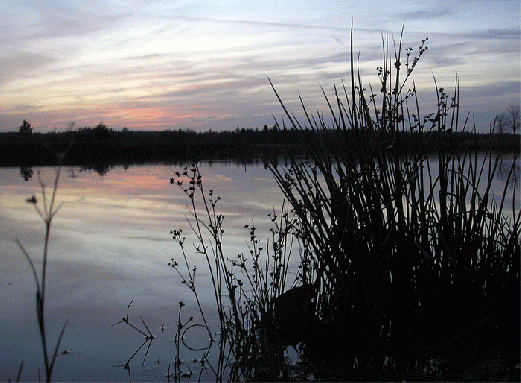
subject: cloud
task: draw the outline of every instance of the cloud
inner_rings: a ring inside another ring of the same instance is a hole
[[[0,113],[0,131],[14,131],[18,129],[18,128],[21,124],[22,120],[21,120],[16,116],[14,116],[7,114]]]
[[[262,21],[243,19],[220,19],[207,17],[187,16],[175,16],[174,19],[192,22],[205,22],[235,25],[246,25],[255,27],[272,28],[297,29],[316,30],[338,31],[345,32],[350,32],[350,27],[344,27],[321,25],[316,25],[300,23],[288,23],[280,22]]]
[[[316,34],[322,32],[339,42],[343,42],[341,36],[348,37],[351,32],[352,27],[350,23],[346,25],[337,25],[322,23],[283,22],[281,21],[268,21],[256,20],[252,18],[222,18],[201,16],[181,15],[171,15],[167,14],[163,16],[165,20],[174,20],[186,22],[192,26],[203,24],[209,24],[224,25],[238,27],[245,27],[251,30],[257,31],[259,34],[276,31],[285,32],[307,32]],[[386,28],[374,26],[368,27],[357,25],[353,25],[355,33],[372,34],[378,35],[385,34],[390,34],[392,31]],[[269,19],[275,19],[278,17],[272,17]]]
[[[35,125],[76,121],[80,124],[95,124],[101,118],[111,126],[148,127],[161,128],[193,125],[216,129],[213,123],[229,128],[272,118],[270,113],[279,109],[267,80],[268,76],[291,108],[299,109],[298,94],[302,95],[312,109],[324,106],[320,86],[329,92],[335,83],[340,86],[341,80],[349,81],[351,17],[354,21],[355,68],[359,67],[365,83],[377,84],[376,69],[382,62],[382,35],[390,44],[389,55],[393,54],[392,35],[397,41],[401,25],[405,19],[404,45],[416,47],[427,35],[429,49],[414,74],[419,76],[418,87],[432,88],[432,72],[441,82],[453,84],[455,73],[461,74],[464,83],[473,86],[485,81],[494,82],[506,76],[520,80],[513,68],[519,66],[519,27],[510,22],[486,24],[474,22],[476,10],[468,5],[434,6],[423,3],[394,5],[385,19],[369,13],[368,7],[355,4],[347,9],[343,1],[331,1],[330,7],[322,7],[322,2],[211,2],[181,0],[174,3],[128,0],[122,2],[94,0],[79,2],[33,0],[29,3],[11,2],[0,20],[6,27],[0,34],[0,80],[3,90],[0,100],[0,112],[21,118],[34,118]],[[491,7],[482,1],[479,6]]]
[[[19,52],[1,57],[0,58],[0,84],[4,83],[10,79],[22,77],[29,77],[34,76],[34,74],[39,69],[57,61],[57,59],[51,55],[43,53],[29,52]]]
[[[510,104],[521,103],[520,83],[514,79],[506,79],[488,85],[485,88],[478,85],[473,85],[469,86],[463,85],[462,88],[467,95],[467,101],[472,101],[472,103],[488,104],[491,105],[499,103],[503,103],[503,109]]]
[[[405,20],[406,25],[408,21],[427,20],[431,20],[445,17],[450,16],[455,13],[449,9],[435,9],[433,10],[421,10],[403,13],[399,13],[395,15],[395,17],[401,19]]]
[[[12,112],[31,112],[35,110],[35,108],[33,105],[23,104],[17,104],[19,105],[14,105],[11,109]]]
[[[3,27],[1,33],[4,37],[0,39],[0,83],[4,84],[10,80],[15,81],[25,80],[29,78],[42,78],[43,69],[50,70],[53,65],[63,66],[68,61],[73,59],[86,45],[83,41],[89,41],[88,35],[102,32],[115,27],[124,16],[120,14],[110,14],[103,8],[96,6],[95,2],[84,3],[80,6],[61,1],[36,0],[29,2],[12,2],[0,16]]]
[[[466,38],[479,40],[483,39],[494,40],[513,40],[518,43],[521,37],[521,28],[505,28],[503,29],[490,29],[478,30],[465,33],[457,34],[455,36],[465,37]],[[517,45],[519,51],[519,43]]]
[[[29,30],[34,32],[31,37],[41,39],[58,38],[62,39],[71,36],[80,36],[108,29],[113,28],[115,24],[123,18],[129,16],[129,14],[111,14],[107,12],[105,8],[94,2],[85,3],[81,6],[62,1],[50,1],[40,0],[31,3],[31,10],[35,15],[35,21],[27,26]]]

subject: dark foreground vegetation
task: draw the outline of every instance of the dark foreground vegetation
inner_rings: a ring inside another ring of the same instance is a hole
[[[460,118],[458,84],[451,95],[437,87],[438,107],[433,113],[421,114],[410,76],[426,48],[424,40],[417,50],[395,46],[393,56],[385,56],[378,71],[380,94],[369,94],[351,60],[351,83],[327,98],[331,123],[326,123],[323,115],[311,116],[302,104],[307,120],[297,121],[279,98],[286,122],[261,132],[208,133],[199,137],[232,137],[244,147],[253,148],[256,140],[243,138],[273,134],[297,144],[298,151],[288,151],[289,165],[279,167],[275,161],[267,162],[288,202],[270,216],[274,225],[267,243],[260,242],[254,224],[244,225],[250,236],[249,246],[242,254],[226,254],[223,248],[225,236],[217,191],[207,190],[197,164],[173,174],[170,183],[186,194],[191,212],[188,230],[177,229],[170,231],[179,251],[169,264],[193,293],[201,315],[182,322],[180,302],[176,339],[177,352],[167,378],[181,381],[180,343],[186,329],[196,325],[205,327],[219,351],[217,360],[211,368],[216,380],[259,381],[321,380],[326,381],[468,381],[519,380],[520,272],[520,248],[521,212],[516,204],[515,162],[507,173],[504,191],[493,196],[491,186],[499,167],[497,139],[507,139],[504,135],[479,136]],[[219,339],[206,321],[190,256],[193,251],[206,259],[219,319]],[[40,327],[47,380],[51,379],[58,347],[48,352],[44,319],[46,253],[40,275],[20,243],[37,283],[37,316]],[[94,141],[64,140],[63,147],[70,149],[63,161],[74,161],[74,145],[92,145],[91,153],[107,144],[107,155],[125,146],[108,132]],[[41,211],[32,199],[46,226],[46,250],[51,221],[57,210],[54,205],[58,174],[50,205]],[[284,354],[290,344],[297,349],[303,364],[289,364]],[[153,333],[139,330],[126,315],[122,320],[146,337],[140,349],[153,340]],[[165,138],[154,141],[157,148],[182,143]],[[295,279],[289,271],[291,254],[299,260]],[[130,135],[176,134],[197,137],[196,133],[120,133]],[[276,140],[259,140],[259,147],[275,146]],[[435,154],[438,170],[431,169],[428,158]],[[47,145],[55,152],[59,145],[55,140]],[[313,161],[299,161],[302,151]],[[130,363],[139,348],[124,366],[130,374]],[[518,153],[519,140],[509,150]],[[210,141],[218,147],[218,138]]]
[[[380,95],[369,94],[352,64],[350,88],[336,89],[332,99],[325,95],[332,123],[327,125],[322,115],[310,115],[302,104],[307,119],[303,123],[293,117],[279,97],[287,125],[313,161],[303,162],[293,155],[288,166],[269,165],[291,208],[272,215],[272,237],[265,247],[258,239],[255,226],[247,225],[251,239],[249,251],[236,257],[223,253],[223,216],[218,213],[218,200],[212,190],[205,190],[203,178],[196,165],[176,174],[170,182],[180,187],[191,201],[193,220],[191,227],[196,239],[196,251],[207,257],[221,323],[220,347],[229,352],[220,366],[229,367],[231,381],[321,380],[330,381],[418,381],[519,380],[520,272],[520,244],[521,212],[516,204],[515,162],[508,172],[504,191],[494,196],[491,187],[498,170],[495,137],[477,135],[460,116],[458,83],[451,95],[437,87],[438,106],[434,113],[422,115],[409,79],[421,55],[425,53],[424,40],[413,59],[411,47],[404,52],[396,45],[394,57],[385,57],[378,71]],[[197,289],[187,261],[184,233],[180,229],[172,232],[181,249],[185,261],[170,263],[179,273],[180,264],[187,264],[184,281],[195,293]],[[299,244],[299,265],[296,279],[289,278],[288,268],[292,239]],[[285,351],[289,345],[296,347],[303,362],[299,367],[286,362]],[[428,158],[434,154],[438,162],[438,171],[431,169]]]

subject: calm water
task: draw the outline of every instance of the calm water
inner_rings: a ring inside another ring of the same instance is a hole
[[[146,346],[130,362],[131,380],[166,381],[167,367],[175,358],[174,335],[180,300],[186,303],[182,313],[185,320],[192,314],[198,319],[191,294],[174,270],[166,266],[172,257],[179,258],[180,252],[169,231],[180,228],[187,234],[188,199],[178,188],[170,185],[169,180],[179,166],[147,165],[127,169],[114,167],[105,176],[76,168],[63,168],[57,202],[64,203],[53,223],[48,269],[47,322],[50,344],[54,344],[63,323],[68,319],[69,323],[60,349],[71,351],[58,357],[53,380],[128,381],[128,372],[122,367],[143,342],[143,336],[123,324],[111,326],[125,316],[130,302],[129,318],[138,327],[144,329],[140,319],[141,315],[156,338],[142,367]],[[22,379],[36,381],[41,364],[41,348],[35,316],[35,286],[28,264],[14,241],[18,238],[39,265],[45,228],[33,206],[24,201],[34,194],[41,200],[36,174],[28,181],[24,181],[18,168],[1,168],[0,173],[0,216],[2,229],[0,233],[0,263],[2,270],[0,277],[0,380],[15,377],[21,360],[25,362]],[[224,229],[225,250],[232,257],[241,252],[247,252],[248,233],[243,226],[254,221],[261,239],[269,237],[269,213],[280,208],[283,197],[269,171],[262,166],[219,164],[201,164],[204,185],[222,198],[218,210],[225,215]],[[191,263],[198,266],[197,286],[215,332],[219,330],[212,309],[212,290],[203,260],[191,252]],[[182,348],[183,370],[191,369],[196,374],[201,370],[200,365],[191,360],[201,355]],[[195,328],[187,338],[191,346],[200,347],[206,344],[207,335]],[[41,173],[50,193],[54,174],[54,168],[42,168]],[[203,380],[212,380],[213,376],[209,370],[203,370]]]
[[[171,237],[170,230],[182,227],[187,234],[188,199],[178,188],[170,185],[169,180],[180,167],[162,166],[143,166],[126,170],[122,168],[111,169],[103,178],[92,171],[65,168],[61,178],[58,199],[63,205],[53,224],[50,252],[47,309],[49,332],[54,342],[64,321],[70,320],[61,348],[71,352],[58,358],[54,380],[125,380],[128,376],[126,370],[112,366],[124,364],[142,342],[143,336],[122,325],[109,327],[126,314],[127,306],[131,301],[130,317],[141,329],[140,314],[156,337],[151,349],[144,370],[140,367],[145,352],[137,355],[131,364],[132,378],[136,380],[161,380],[166,375],[168,364],[174,362],[174,325],[179,301],[187,302],[182,314],[188,318],[191,314],[193,298],[174,270],[166,266],[171,258],[180,256],[179,249]],[[25,203],[26,198],[40,191],[36,175],[26,182],[20,177],[20,169],[0,169],[1,258],[0,293],[0,380],[15,376],[19,363],[25,361],[23,378],[35,380],[41,358],[40,344],[34,311],[34,283],[27,263],[14,241],[17,237],[36,259],[40,259],[44,233],[42,223],[32,205]],[[247,230],[243,227],[254,219],[258,226],[267,226],[269,212],[281,205],[282,196],[268,170],[256,166],[245,169],[241,165],[201,164],[201,170],[206,188],[212,188],[221,197],[220,210],[226,216],[224,226],[227,252],[235,254],[246,251]],[[199,266],[198,285],[201,292],[212,291],[201,259],[194,257],[192,262]],[[52,184],[54,168],[43,168],[42,177],[48,185]],[[211,295],[202,293],[203,304],[212,304]],[[159,329],[165,323],[165,333]]]

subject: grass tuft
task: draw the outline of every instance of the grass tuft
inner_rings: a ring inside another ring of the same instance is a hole
[[[220,198],[203,188],[202,176],[195,165],[170,179],[191,199],[191,228],[197,239],[195,250],[206,258],[214,289],[221,327],[219,372],[228,367],[230,380],[303,380],[312,375],[328,380],[375,380],[399,378],[417,380],[465,380],[495,352],[505,356],[511,375],[518,360],[518,343],[514,336],[519,330],[519,273],[521,212],[516,209],[515,162],[507,172],[504,191],[493,196],[492,184],[500,168],[500,157],[493,152],[494,144],[491,140],[485,153],[475,151],[477,134],[460,116],[458,79],[451,95],[436,84],[436,111],[422,116],[412,75],[426,49],[427,38],[415,49],[402,47],[403,30],[391,56],[384,40],[384,59],[377,71],[379,93],[363,83],[351,50],[351,87],[334,88],[333,98],[322,91],[330,116],[309,113],[301,99],[303,117],[302,121],[288,110],[273,84],[269,81],[284,112],[283,128],[295,131],[312,161],[303,161],[292,155],[286,167],[273,162],[269,167],[289,204],[273,221],[275,227],[269,249],[263,256],[254,225],[245,225],[250,234],[249,252],[230,259],[222,251],[224,217],[215,210]],[[287,281],[290,241],[300,244],[299,276],[293,285]],[[305,364],[298,371],[284,360],[286,345],[296,345]],[[469,140],[451,140],[454,132],[465,132]],[[188,276],[184,282],[195,292],[195,286],[187,264]],[[184,237],[176,230],[173,235],[183,250]],[[505,205],[511,198],[513,215],[506,215]]]
[[[302,102],[304,122],[300,122],[286,107],[272,84],[291,128],[299,132],[313,159],[311,165],[294,159],[287,168],[272,165],[270,169],[298,218],[300,240],[310,248],[309,280],[319,285],[315,308],[317,335],[308,340],[305,356],[315,362],[351,360],[359,369],[386,369],[403,372],[422,369],[431,357],[451,359],[444,376],[454,380],[477,364],[478,356],[495,349],[517,359],[518,342],[511,337],[519,331],[519,272],[521,212],[515,207],[514,163],[507,176],[504,190],[498,197],[492,194],[493,179],[497,176],[500,157],[494,154],[492,140],[486,152],[480,155],[471,149],[471,142],[456,146],[450,139],[454,131],[469,131],[466,120],[460,125],[459,80],[451,95],[436,84],[437,111],[421,116],[414,83],[408,90],[409,80],[420,58],[427,50],[425,38],[411,60],[412,48],[406,50],[405,74],[402,65],[401,35],[392,57],[384,55],[383,65],[378,70],[380,94],[369,93],[351,64],[351,90],[334,88],[334,102],[323,92],[333,126],[327,124],[323,115],[310,115]],[[429,161],[433,156],[427,145],[430,140],[437,141],[438,170],[432,169]],[[513,217],[505,215],[505,202],[512,198]]]

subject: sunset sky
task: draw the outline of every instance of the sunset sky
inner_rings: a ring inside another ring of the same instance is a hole
[[[77,126],[93,126],[101,122],[114,129],[128,128],[133,130],[156,129],[232,130],[236,128],[253,128],[273,124],[273,117],[280,118],[281,110],[266,77],[271,79],[282,97],[297,115],[300,111],[296,102],[300,93],[310,110],[327,111],[320,87],[332,95],[333,85],[349,81],[350,29],[354,25],[354,51],[360,54],[360,68],[366,82],[377,84],[376,68],[382,64],[382,36],[392,44],[393,36],[398,41],[401,28],[405,23],[404,45],[413,47],[415,54],[422,39],[428,37],[428,51],[420,61],[415,79],[425,113],[431,112],[435,97],[433,75],[439,86],[452,90],[457,74],[460,80],[462,110],[469,113],[480,130],[486,130],[496,114],[520,102],[520,0],[355,1],[345,0],[266,0],[262,1],[134,0],[42,0],[12,1],[0,0],[0,131],[17,130],[23,119],[29,119],[36,131],[63,130],[73,121]]]

